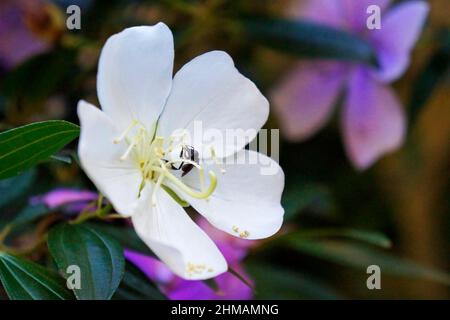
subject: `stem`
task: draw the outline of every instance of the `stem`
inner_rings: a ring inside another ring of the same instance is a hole
[[[102,206],[104,197],[103,194],[100,193],[97,201],[97,209],[98,211],[101,207]]]
[[[21,248],[16,248],[6,245],[1,241],[0,244],[0,252],[3,252],[14,255],[26,255],[32,252],[41,245],[47,241],[48,234],[46,233],[45,233],[35,242],[31,245],[27,247]]]
[[[108,214],[111,210],[113,208],[111,204],[107,204],[105,207],[98,209],[97,210],[93,212],[85,211],[80,214],[77,218],[69,222],[71,224],[79,224],[91,219],[97,218],[102,219],[108,219],[113,215],[108,215]]]
[[[79,224],[84,222],[88,220],[93,218],[98,217],[98,213],[97,211],[91,212],[87,212],[89,211],[82,213],[75,219],[69,222],[71,224]]]
[[[19,256],[24,255],[26,255],[32,252],[41,245],[47,241],[48,234],[44,234],[38,241],[34,242],[31,246],[22,248],[15,248],[2,244],[0,244],[0,251],[2,251],[10,254]]]
[[[11,230],[12,229],[10,225],[6,225],[2,231],[0,233],[0,248],[1,246],[5,240],[6,238],[9,234]]]
[[[107,219],[126,219],[125,217],[119,214],[111,214],[109,215],[108,215],[104,218]]]

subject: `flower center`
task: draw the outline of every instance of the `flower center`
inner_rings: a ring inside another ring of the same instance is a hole
[[[192,155],[195,150],[184,143],[184,135],[172,136],[166,138],[159,136],[155,136],[154,132],[148,130],[143,124],[135,120],[126,128],[120,136],[113,140],[114,145],[124,141],[129,146],[120,157],[121,162],[129,158],[133,159],[141,173],[142,179],[139,195],[147,182],[153,183],[154,187],[152,197],[152,205],[156,205],[156,193],[158,189],[162,187],[178,202],[182,201],[164,182],[169,182],[183,192],[194,198],[203,199],[208,200],[209,196],[214,192],[217,184],[217,178],[213,171],[208,172],[210,182],[209,186],[205,186],[204,168],[195,159]],[[174,172],[183,169],[183,175],[189,173],[192,169],[196,170],[199,176],[200,186],[200,191],[187,186]],[[175,153],[176,150],[181,150],[181,152]]]

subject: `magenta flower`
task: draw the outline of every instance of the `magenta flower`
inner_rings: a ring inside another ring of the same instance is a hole
[[[374,48],[379,64],[379,68],[361,64],[335,61],[312,61],[300,63],[273,92],[273,100],[275,104],[275,110],[283,127],[283,132],[288,140],[299,141],[310,137],[326,124],[331,115],[337,99],[344,91],[343,109],[341,115],[341,129],[348,157],[357,169],[363,170],[370,166],[382,155],[396,149],[402,144],[406,130],[406,119],[401,105],[393,90],[387,85],[402,76],[409,64],[411,51],[420,34],[428,12],[428,5],[423,1],[407,1],[388,9],[391,0],[312,0],[299,2],[291,11],[298,18],[306,19],[325,24],[357,34],[365,38]],[[366,11],[370,5],[378,5],[381,10],[381,29],[368,30],[365,22],[369,16]]]
[[[27,20],[27,14],[31,12],[35,14],[44,10],[46,2],[33,0],[2,0],[0,3],[0,65],[7,69],[11,68],[22,62],[32,56],[46,51],[50,48],[50,44],[46,41],[42,39],[31,30]]]
[[[165,264],[154,258],[129,250],[125,250],[125,258],[134,264],[152,280],[159,285],[160,289],[172,300],[247,300],[253,297],[251,289],[239,279],[235,276],[228,272],[222,274],[215,278],[219,288],[219,292],[216,292],[203,282],[194,280],[185,280],[175,275]],[[255,246],[255,241],[250,241],[237,238],[212,228],[205,219],[198,220],[200,226],[216,243],[218,247],[226,259],[230,267],[245,277],[247,281],[251,282],[247,275],[246,276],[240,263],[247,253],[250,246]]]
[[[73,212],[79,212],[86,208],[89,202],[97,199],[98,195],[94,192],[83,190],[79,190],[65,188],[55,189],[41,196],[32,197],[31,202],[33,204],[43,203],[50,208],[54,208],[62,206],[66,206],[68,211]]]

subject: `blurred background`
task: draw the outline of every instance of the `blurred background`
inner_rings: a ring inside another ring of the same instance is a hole
[[[426,25],[413,51],[411,64],[405,74],[392,85],[404,107],[408,123],[406,139],[397,151],[382,156],[375,164],[364,170],[357,170],[346,155],[339,126],[339,110],[335,113],[324,127],[310,138],[297,142],[283,139],[284,122],[272,111],[266,127],[281,129],[280,162],[286,177],[283,205],[286,211],[283,229],[279,234],[251,248],[241,265],[255,286],[254,298],[297,299],[372,298],[395,299],[449,299],[450,251],[450,79],[449,75],[450,47],[449,0],[429,0],[430,10]],[[279,83],[298,63],[326,57],[327,44],[318,52],[295,50],[296,43],[286,42],[284,46],[272,45],[264,35],[272,26],[271,19],[287,19],[293,15],[288,11],[303,0],[232,0],[137,0],[127,1],[63,0],[57,1],[35,0],[0,0],[0,131],[37,121],[52,119],[64,119],[78,124],[76,105],[79,99],[85,99],[99,106],[96,94],[96,70],[100,50],[107,38],[129,26],[154,24],[163,20],[172,30],[175,37],[175,71],[197,55],[212,50],[225,50],[232,56],[238,69],[253,81],[269,99],[273,110],[279,107],[270,98]],[[24,207],[32,197],[60,187],[95,190],[76,162],[50,161],[17,177],[0,181],[0,221],[6,221]],[[73,3],[81,7],[81,30],[68,30],[66,26],[66,8]],[[366,285],[368,265],[380,265],[382,290],[369,290]],[[61,156],[70,156],[76,149],[76,141],[62,151]],[[42,260],[42,255],[31,256],[32,260]],[[295,35],[295,28],[286,30]]]

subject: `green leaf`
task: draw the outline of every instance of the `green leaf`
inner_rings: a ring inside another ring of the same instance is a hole
[[[301,184],[297,183],[292,183],[287,185],[283,193],[282,201],[282,205],[285,210],[285,214],[284,218],[287,220],[293,219],[304,210],[311,208],[312,210],[322,212],[333,212],[333,200],[328,189],[324,186],[312,183]]]
[[[48,243],[49,250],[55,261],[60,271],[65,277],[69,276],[66,272],[67,268],[72,265],[77,265],[81,271],[81,289],[73,289],[78,300],[101,300],[110,299],[119,285],[124,273],[125,262],[124,261],[123,250],[119,243],[111,237],[98,231],[83,225],[61,224],[52,229],[49,234]]]
[[[391,241],[383,234],[379,232],[373,231],[353,229],[347,228],[343,229],[331,228],[322,228],[320,229],[310,229],[293,232],[279,238],[280,242],[285,240],[287,241],[298,242],[305,240],[317,239],[330,238],[345,238],[359,241],[378,246],[385,248],[389,248],[391,245]]]
[[[242,21],[246,32],[251,38],[260,44],[305,58],[313,58],[356,61],[369,64],[375,64],[376,62],[374,51],[368,42],[357,36],[331,27],[311,22],[298,20],[288,20],[269,18],[248,18]]]
[[[432,55],[427,64],[420,73],[413,85],[414,89],[411,94],[410,105],[408,109],[409,117],[409,127],[412,127],[426,105],[428,100],[441,81],[447,81],[450,65],[450,30],[442,31],[437,48],[434,54]]]
[[[243,275],[234,269],[230,267],[228,269],[229,274],[230,273],[238,279],[244,284],[251,289],[254,290],[254,288],[252,284],[248,281],[247,280],[244,275]]]
[[[154,256],[153,252],[150,251],[148,247],[137,235],[133,228],[125,226],[118,226],[110,224],[99,223],[95,222],[88,222],[83,224],[103,234],[106,234],[117,240],[123,247],[150,256]]]
[[[39,101],[48,96],[58,88],[70,74],[75,66],[75,60],[78,53],[74,50],[57,50],[52,52],[34,56],[16,68],[7,73],[2,82],[0,90],[7,98],[19,98],[31,102]],[[37,76],[29,76],[31,75],[39,75]]]
[[[132,300],[165,300],[166,298],[160,291],[152,281],[141,271],[131,263],[127,262],[123,279],[118,289],[114,295],[113,299]]]
[[[70,156],[58,155],[52,155],[50,158],[50,159],[62,162],[68,164],[72,164],[72,160]]]
[[[216,293],[220,293],[220,289],[221,290],[218,283],[217,282],[214,278],[212,278],[208,279],[202,280],[203,283]]]
[[[69,122],[60,120],[47,121],[34,123],[13,129],[0,133],[0,179],[4,179],[15,175],[27,169],[48,158],[74,139],[79,136],[79,127]]]
[[[64,279],[57,274],[35,263],[4,253],[0,252],[0,279],[10,299],[15,300],[59,300],[73,299],[73,294],[66,288]]]
[[[335,290],[316,278],[289,270],[282,267],[269,265],[259,262],[255,262],[247,264],[246,268],[255,282],[256,286],[255,294],[257,299],[325,299],[339,299],[342,297]]]
[[[35,205],[31,205],[26,207],[16,215],[14,219],[8,224],[11,227],[15,227],[29,223],[44,216],[53,212],[54,211],[49,208],[43,204],[39,204]]]
[[[378,265],[381,269],[383,273],[399,276],[427,279],[445,284],[450,286],[450,276],[438,270],[428,267],[420,265],[410,260],[399,258],[382,251],[358,244],[341,241],[321,240],[323,241],[305,241],[291,240],[289,243],[291,247],[303,253],[311,255],[344,266],[365,269],[371,265]]]
[[[22,174],[17,176],[2,180],[0,180],[0,195],[1,193],[0,202],[0,208],[15,200],[27,191],[32,184],[35,179],[36,174],[34,170],[28,170]]]

